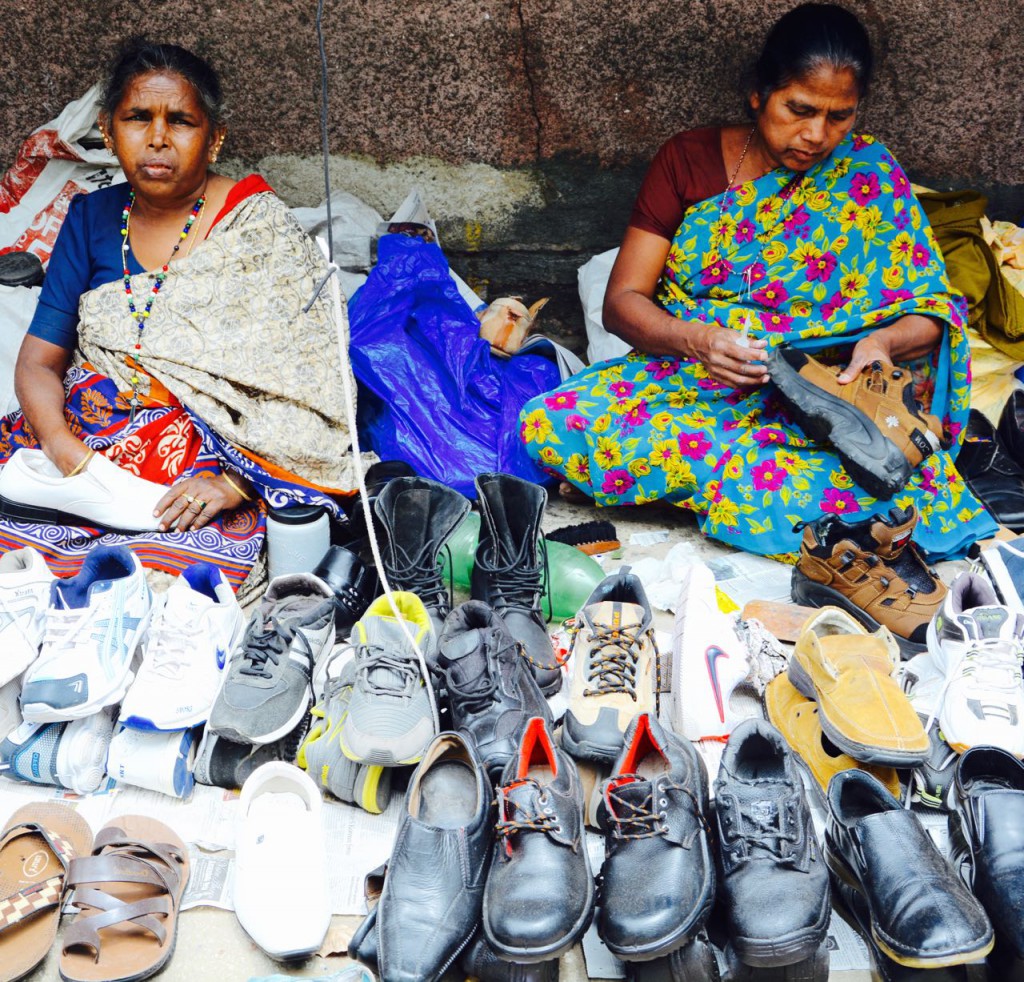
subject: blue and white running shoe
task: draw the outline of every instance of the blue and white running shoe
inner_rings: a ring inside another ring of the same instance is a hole
[[[220,569],[213,565],[202,563],[189,567],[156,602],[144,649],[143,662],[122,704],[119,722],[134,729],[157,731],[182,730],[205,723],[223,682],[231,653],[242,641],[246,623],[233,591]]]
[[[140,562],[128,548],[99,545],[90,552],[77,576],[53,581],[42,650],[25,675],[21,698],[22,715],[27,722],[53,722],[83,718],[121,701],[132,679],[131,660],[149,625],[153,600]]]

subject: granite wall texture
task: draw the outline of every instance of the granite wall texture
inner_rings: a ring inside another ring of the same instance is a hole
[[[740,77],[772,20],[794,4],[787,0],[475,0],[324,0],[324,17],[329,64],[330,142],[334,186],[349,190],[387,214],[415,182],[423,188],[454,266],[494,297],[506,292],[555,296],[544,317],[571,330],[580,320],[574,297],[576,268],[587,256],[617,244],[646,162],[663,140],[680,128],[738,118],[742,111]],[[210,58],[222,72],[233,109],[226,151],[229,171],[259,167],[291,204],[314,204],[324,197],[319,159],[319,62],[314,29],[317,0],[78,0],[5,0],[0,25],[0,165],[7,166],[23,136],[89,87],[122,38],[137,32],[183,44]],[[860,127],[883,138],[915,179],[940,187],[976,186],[989,194],[993,215],[1024,220],[1024,7],[1004,0],[845,0],[867,22],[879,56],[878,79],[863,113]]]

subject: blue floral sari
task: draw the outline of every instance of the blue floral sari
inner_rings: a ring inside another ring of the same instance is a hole
[[[975,540],[992,534],[997,526],[964,483],[954,466],[969,408],[970,370],[964,299],[952,291],[930,227],[901,168],[882,145],[870,137],[850,135],[829,157],[802,176],[783,168],[691,207],[674,237],[656,294],[657,302],[675,316],[746,332],[773,345],[790,343],[839,364],[849,353],[849,346],[900,316],[917,313],[935,317],[947,326],[937,350],[912,364],[918,399],[942,420],[952,449],[929,456],[891,505],[915,505],[921,518],[914,538],[934,559],[959,555]],[[635,350],[623,358],[596,364],[526,405],[521,418],[523,440],[536,461],[608,507],[665,500],[696,512],[702,532],[745,550],[791,559],[800,542],[792,526],[831,513],[859,519],[886,508],[851,480],[831,447],[813,443],[786,414],[773,385],[741,391],[714,382],[699,362],[647,356]]]

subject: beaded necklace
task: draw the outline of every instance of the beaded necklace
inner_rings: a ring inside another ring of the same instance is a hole
[[[130,312],[137,325],[137,334],[135,348],[135,367],[131,378],[132,392],[129,403],[130,411],[129,422],[134,422],[141,401],[138,395],[138,388],[141,382],[139,372],[142,368],[141,355],[143,332],[154,302],[168,273],[169,265],[188,236],[194,223],[202,213],[205,206],[205,194],[200,196],[195,203],[180,235],[169,257],[155,277],[154,284],[143,311],[138,311],[135,305],[128,262],[130,218],[135,201],[135,191],[131,188],[128,202],[122,212],[121,226],[123,275],[125,291]]]

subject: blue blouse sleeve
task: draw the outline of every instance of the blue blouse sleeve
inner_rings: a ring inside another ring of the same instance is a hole
[[[79,299],[89,288],[92,267],[85,218],[85,193],[73,197],[54,245],[36,310],[27,333],[71,351],[76,348]]]

